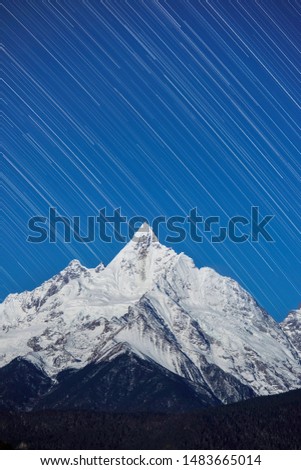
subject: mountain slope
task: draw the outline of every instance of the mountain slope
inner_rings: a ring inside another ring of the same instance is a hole
[[[51,386],[52,382],[41,370],[31,363],[20,358],[16,358],[9,364],[0,369],[0,411],[7,410],[7,411],[16,410],[29,410],[33,408],[41,396],[48,391]]]
[[[297,350],[283,330],[236,281],[221,276],[210,268],[196,268],[192,260],[182,253],[178,254],[171,249],[161,245],[151,230],[143,225],[136,235],[113,260],[107,267],[100,265],[95,269],[83,268],[78,261],[71,262],[67,268],[33,291],[9,296],[0,307],[0,367],[4,367],[17,357],[21,357],[33,363],[53,380],[63,371],[71,369],[82,369],[92,364],[101,364],[115,361],[124,351],[123,344],[143,365],[147,362],[194,385],[208,391],[217,402],[228,403],[251,397],[255,394],[273,394],[300,387],[301,381],[301,368]]]
[[[79,370],[64,371],[58,377],[59,383],[55,386],[36,404],[35,409],[56,409],[68,410],[72,409],[120,412],[177,412],[193,410],[210,405],[216,405],[220,403],[209,390],[174,374],[152,362],[143,360],[125,349],[122,353],[110,361],[104,361],[96,364],[92,363]]]
[[[65,410],[84,410],[120,412],[179,412],[194,410],[210,405],[217,405],[221,402],[215,398],[210,390],[176,375],[152,362],[143,360],[131,352],[125,345],[119,347],[120,353],[114,360],[90,364],[81,369],[69,369],[58,374],[56,381],[52,381],[35,365],[21,358],[15,359],[8,365],[0,369],[0,411],[38,410],[42,409]]]

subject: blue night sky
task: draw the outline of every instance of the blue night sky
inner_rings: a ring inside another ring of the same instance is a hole
[[[186,215],[194,206],[202,216],[219,215],[225,224],[229,215],[249,216],[251,206],[259,206],[261,213],[276,216],[268,226],[275,243],[265,242],[236,244],[229,240],[222,244],[197,243],[188,239],[172,248],[192,256],[197,266],[211,266],[222,274],[236,278],[278,321],[301,302],[300,283],[300,91],[300,4],[296,1],[275,0],[215,1],[149,0],[107,1],[91,0],[79,1],[5,0],[2,8],[4,53],[3,60],[1,187],[1,243],[0,296],[2,301],[8,293],[32,289],[62,269],[75,257],[88,267],[107,262],[124,246],[116,241],[109,244],[98,240],[88,244],[63,242],[34,244],[27,243],[29,217],[37,215],[47,216],[49,206],[55,207],[63,215],[93,216],[105,206],[108,214],[119,206],[125,216],[142,215],[150,220],[159,215]]]

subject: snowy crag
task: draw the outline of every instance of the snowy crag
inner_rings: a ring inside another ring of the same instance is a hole
[[[273,320],[236,281],[222,276],[210,268],[196,268],[192,260],[183,253],[179,254],[161,244],[148,226],[144,225],[108,266],[100,265],[94,269],[87,269],[74,260],[60,273],[31,292],[9,295],[0,307],[0,409],[87,409],[121,411],[143,411],[186,410],[223,403],[229,403],[260,395],[276,394],[301,387],[301,310],[291,313],[282,325]]]
[[[282,327],[284,331],[291,341],[299,353],[299,354],[301,358],[301,306],[300,308],[289,313],[289,314],[283,322]]]

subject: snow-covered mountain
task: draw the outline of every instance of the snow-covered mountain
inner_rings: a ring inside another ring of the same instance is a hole
[[[301,359],[301,308],[299,308],[299,309],[291,311],[287,317],[285,319],[282,324],[282,327],[287,336],[289,337],[292,343],[299,353]]]
[[[66,408],[68,404],[61,395],[74,396],[75,403],[91,404],[91,397],[86,398],[88,402],[79,397],[78,381],[95,385],[95,376],[101,376],[103,383],[107,383],[106,396],[116,392],[116,387],[131,388],[147,386],[137,382],[148,379],[159,390],[164,376],[166,396],[176,387],[181,396],[201,397],[203,403],[228,403],[256,395],[273,394],[301,387],[301,366],[298,354],[299,340],[294,341],[294,330],[288,334],[287,324],[282,329],[236,281],[223,277],[210,268],[196,268],[192,260],[183,253],[179,254],[160,244],[153,232],[144,224],[134,237],[113,260],[108,266],[100,265],[95,269],[87,269],[74,260],[60,273],[33,291],[10,295],[0,306],[0,367],[5,377],[12,377],[11,363],[17,366],[12,371],[24,371],[33,366],[43,374],[43,383],[50,378],[55,389],[55,396]],[[128,367],[133,372],[125,383],[119,373],[120,363],[123,371]],[[69,385],[62,388],[58,391],[62,378],[69,376]],[[11,388],[7,387],[1,392],[5,397]],[[104,369],[111,379],[104,381]]]

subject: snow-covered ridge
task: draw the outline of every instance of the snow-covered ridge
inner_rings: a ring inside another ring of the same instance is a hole
[[[86,269],[75,259],[65,269],[33,291],[10,295],[0,306],[0,368],[19,356],[24,357],[44,369],[52,378],[66,368],[81,368],[90,363],[112,359],[126,350],[130,350],[143,359],[154,362],[167,369],[198,384],[204,384],[220,399],[234,401],[240,398],[237,383],[246,386],[258,394],[278,393],[301,386],[301,368],[297,348],[292,333],[288,331],[289,322],[281,328],[235,280],[221,276],[210,268],[198,269],[190,258],[162,245],[148,226],[144,225],[107,267],[101,264],[94,269]]]
[[[288,336],[292,343],[299,353],[301,359],[301,308],[299,308],[299,309],[291,311],[282,324],[282,327],[286,335]]]

